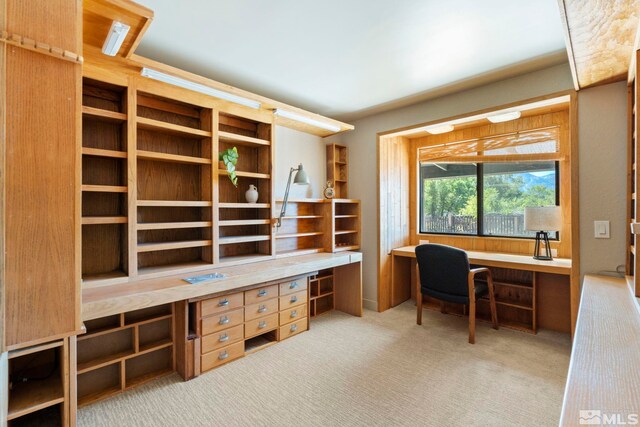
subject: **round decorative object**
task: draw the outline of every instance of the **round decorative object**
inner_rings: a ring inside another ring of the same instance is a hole
[[[256,203],[258,199],[259,195],[257,188],[253,185],[249,185],[249,189],[245,192],[245,197],[248,203]]]
[[[327,181],[327,184],[324,190],[324,197],[328,199],[332,199],[335,195],[335,191],[332,185],[332,183],[331,181]]]

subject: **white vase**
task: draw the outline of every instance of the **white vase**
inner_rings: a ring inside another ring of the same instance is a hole
[[[249,189],[245,192],[245,197],[248,203],[256,203],[258,199],[259,195],[257,189],[254,185],[249,185]]]

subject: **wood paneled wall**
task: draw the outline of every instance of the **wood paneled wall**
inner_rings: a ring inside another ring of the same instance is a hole
[[[378,264],[379,285],[378,290],[378,311],[383,311],[391,307],[391,267],[392,259],[390,252],[394,248],[409,244],[411,235],[409,210],[410,176],[410,170],[408,166],[411,160],[410,141],[404,137],[380,137],[378,141],[378,163],[379,185],[378,189],[379,203],[379,218],[378,231],[379,235]]]
[[[463,129],[444,134],[427,136],[410,140],[411,144],[410,178],[410,202],[411,244],[418,244],[420,239],[428,240],[432,243],[438,243],[450,245],[469,250],[490,251],[507,253],[526,254],[533,253],[534,243],[532,239],[516,239],[510,238],[421,234],[417,228],[418,212],[418,196],[419,184],[417,176],[419,165],[417,154],[420,148],[447,142],[460,141],[556,125],[560,127],[560,203],[562,212],[563,224],[560,233],[560,241],[552,242],[552,246],[558,250],[558,257],[572,258],[571,201],[572,188],[571,151],[571,143],[569,131],[569,110],[526,117],[512,121]]]

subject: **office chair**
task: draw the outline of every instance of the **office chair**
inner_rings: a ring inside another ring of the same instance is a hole
[[[475,344],[475,326],[476,304],[477,299],[488,294],[490,303],[491,317],[494,329],[498,329],[498,323],[492,276],[490,270],[486,268],[479,268],[471,269],[466,252],[460,249],[444,245],[434,244],[426,244],[415,247],[417,263],[416,269],[419,278],[416,295],[417,301],[417,324],[422,325],[422,298],[423,294],[439,300],[454,303],[469,305],[469,343]],[[487,282],[476,282],[476,275],[486,275]]]

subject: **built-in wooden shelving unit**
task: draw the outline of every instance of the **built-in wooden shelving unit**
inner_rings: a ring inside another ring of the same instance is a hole
[[[174,343],[174,325],[173,304],[167,304],[154,307],[106,317],[85,322],[87,332],[77,338],[77,375],[78,405],[82,406],[131,388],[175,370]]]
[[[334,199],[332,206],[332,215],[334,222],[333,227],[332,252],[346,251],[351,250],[358,250],[360,247],[361,234],[360,215],[360,201],[352,199]]]
[[[321,270],[317,275],[309,277],[309,316],[312,318],[330,311],[334,309],[335,307],[334,280],[333,269]]]
[[[288,201],[286,214],[282,221],[281,227],[277,230],[276,239],[276,251],[277,257],[285,257],[326,251],[327,239],[331,233],[330,219],[326,201],[322,199],[294,199]],[[280,211],[283,202],[279,199],[276,203],[276,212]]]
[[[335,193],[336,198],[348,198],[348,158],[347,147],[336,143],[327,145],[326,150],[327,172],[327,180],[333,182]]]

